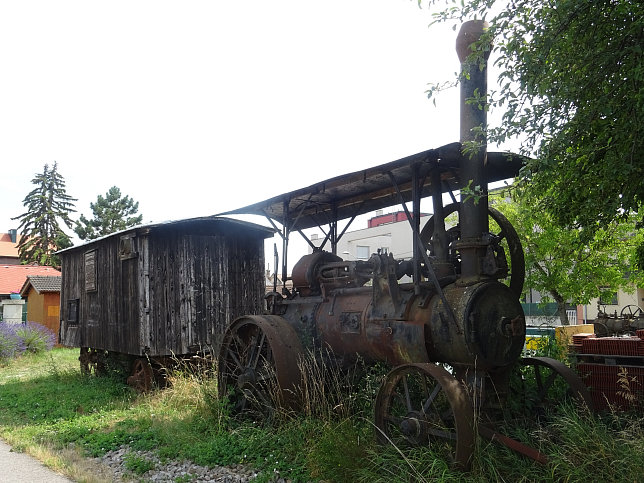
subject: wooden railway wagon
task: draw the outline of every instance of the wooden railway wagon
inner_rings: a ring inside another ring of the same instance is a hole
[[[204,351],[217,350],[226,327],[238,316],[249,313],[261,313],[264,305],[265,284],[264,265],[264,239],[273,235],[273,230],[262,226],[221,217],[205,217],[140,226],[120,232],[59,252],[62,264],[60,340],[63,345],[80,348],[81,369],[99,372],[108,360],[115,359],[128,364],[131,372],[128,382],[142,391],[148,389],[153,380],[153,367],[173,356],[185,356]]]

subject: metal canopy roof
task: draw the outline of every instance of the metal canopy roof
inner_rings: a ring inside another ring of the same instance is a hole
[[[421,181],[421,198],[429,196],[431,192],[428,176],[434,168],[440,169],[442,184],[441,192],[453,191],[461,187],[459,176],[461,162],[468,161],[461,155],[461,143],[452,143],[439,148],[421,152],[395,161],[325,180],[305,188],[282,194],[264,201],[223,213],[220,215],[245,214],[252,214],[270,217],[294,231],[328,224],[335,221],[344,219],[402,203],[390,176],[394,178],[405,202],[412,200],[412,180],[414,167],[418,169],[418,176]],[[525,158],[507,153],[490,152],[486,168],[487,182],[491,182],[516,177]]]

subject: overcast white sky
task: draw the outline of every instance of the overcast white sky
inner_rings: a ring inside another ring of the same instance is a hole
[[[442,95],[435,108],[425,95],[428,82],[451,80],[459,67],[454,45],[456,34],[448,25],[428,28],[431,18],[428,8],[419,9],[416,0],[328,0],[321,2],[300,0],[120,1],[101,2],[85,1],[20,1],[0,3],[0,157],[2,169],[0,189],[0,233],[18,226],[11,218],[23,213],[22,199],[32,189],[31,178],[56,160],[79,213],[92,214],[88,205],[114,185],[137,201],[145,222],[204,216],[239,207],[334,176],[396,159],[458,140],[458,91]]]

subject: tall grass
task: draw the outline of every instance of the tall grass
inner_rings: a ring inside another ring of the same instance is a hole
[[[194,364],[178,365],[167,375],[171,383],[168,388],[140,396],[123,384],[123,378],[84,377],[80,374],[77,350],[55,349],[49,353],[26,355],[0,368],[0,434],[17,448],[36,454],[61,471],[82,481],[105,481],[105,476],[92,480],[78,455],[97,456],[125,445],[133,449],[155,450],[162,460],[187,459],[204,466],[246,464],[259,473],[258,481],[273,481],[277,476],[294,481],[362,482],[487,481],[640,481],[644,464],[644,419],[642,415],[617,413],[598,416],[564,407],[560,415],[544,429],[525,430],[531,444],[547,455],[549,463],[542,466],[497,444],[479,440],[471,473],[463,474],[453,469],[428,449],[375,444],[373,421],[373,396],[385,371],[361,365],[348,372],[314,358],[301,363],[306,372],[302,393],[304,410],[299,414],[286,413],[265,424],[235,419],[217,393],[214,365],[206,359]]]

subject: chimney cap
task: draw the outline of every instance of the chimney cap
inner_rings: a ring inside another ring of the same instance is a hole
[[[488,21],[480,20],[471,20],[462,24],[456,40],[456,48],[459,59],[461,63],[464,63],[467,58],[472,52],[471,45],[479,40],[483,34],[489,27]],[[486,60],[489,56],[489,51],[484,53]]]

